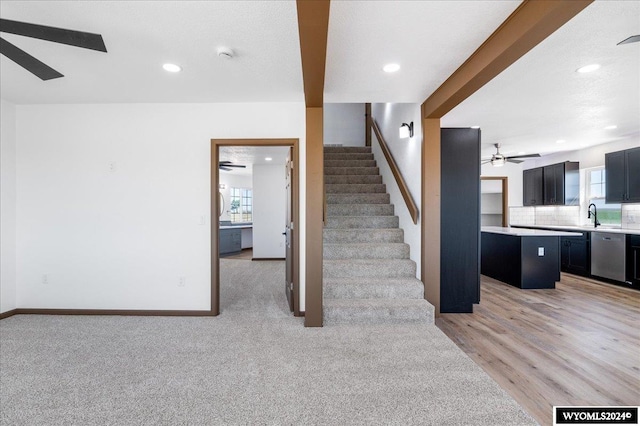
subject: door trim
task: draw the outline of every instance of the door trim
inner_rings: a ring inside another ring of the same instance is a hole
[[[219,175],[217,166],[219,162],[219,147],[224,146],[275,146],[292,147],[293,164],[292,179],[292,191],[293,203],[292,220],[294,225],[293,232],[294,239],[293,260],[294,316],[301,316],[300,306],[299,271],[300,222],[299,187],[299,171],[300,167],[299,156],[299,139],[211,139],[211,206],[210,210],[211,214],[211,314],[217,316],[220,312],[219,243],[218,237],[219,223],[219,197],[213,196],[219,187]]]
[[[508,177],[504,176],[481,176],[480,179],[483,180],[500,180],[502,183],[502,227],[509,227],[509,218],[508,195]]]

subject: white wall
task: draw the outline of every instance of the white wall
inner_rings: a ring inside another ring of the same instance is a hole
[[[519,163],[521,164],[507,163],[501,167],[495,167],[488,163],[481,166],[481,176],[506,176],[508,184],[508,206],[523,206],[523,165],[527,163]]]
[[[172,104],[44,105],[17,106],[17,306],[35,308],[154,309],[209,309],[210,293],[210,138],[301,138],[301,187],[304,188],[304,103],[232,103],[227,104]],[[301,232],[301,255],[304,260],[304,232]],[[187,278],[184,288],[178,285],[181,276]],[[301,192],[301,211],[304,212],[305,198]],[[301,286],[304,287],[304,269],[301,273]],[[207,218],[204,225],[199,224],[202,216]],[[303,215],[300,229],[304,231]]]
[[[11,103],[1,100],[0,109],[0,116],[1,120],[0,127],[0,246],[0,313],[16,309],[16,107]]]
[[[285,237],[281,234],[285,231],[286,211],[286,188],[285,165],[261,165],[255,164],[253,168],[253,258],[285,258]]]
[[[568,151],[527,160],[523,163],[519,164],[506,163],[503,167],[494,167],[487,163],[481,167],[481,176],[507,176],[509,188],[509,206],[514,207],[522,206],[523,177],[522,172],[529,169],[567,161],[576,161],[580,162],[580,169],[584,169],[601,166],[604,166],[604,154],[634,147],[640,146],[638,139],[626,139],[626,140],[597,145],[592,147],[574,151]]]
[[[324,117],[323,128],[323,138],[324,144],[341,144],[345,146],[365,146],[365,104],[359,103],[328,103],[324,105],[323,113]]]
[[[417,225],[413,223],[405,202],[382,152],[374,133],[372,131],[372,149],[391,198],[391,202],[395,207],[395,214],[399,216],[400,226],[404,231],[405,243],[410,244],[410,258],[416,262],[417,266],[416,276],[420,278],[421,262],[421,221],[424,213],[420,210],[421,200],[421,149],[423,136],[421,125],[420,104],[388,104],[372,104],[372,116],[376,121],[384,137],[414,200],[420,211]],[[412,120],[414,124],[414,138],[404,139],[399,139],[399,127],[404,122],[408,123]]]

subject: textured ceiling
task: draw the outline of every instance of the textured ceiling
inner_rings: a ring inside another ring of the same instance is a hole
[[[295,1],[0,1],[0,17],[103,34],[109,53],[102,53],[6,34],[2,36],[66,75],[44,83],[3,56],[0,61],[0,91],[2,98],[15,103],[101,103],[254,102],[304,101]],[[603,143],[640,135],[640,43],[616,46],[617,42],[640,31],[640,1],[597,1],[443,118],[443,126],[482,126],[484,156],[494,152],[493,143],[500,142],[506,155],[535,151],[543,154]],[[331,1],[324,102],[423,102],[515,9],[520,1]],[[219,46],[232,46],[238,57],[224,61],[215,54]],[[595,61],[603,67],[593,74],[576,74],[574,70]],[[178,62],[185,70],[171,75],[160,68],[164,62]],[[383,64],[397,61],[402,70],[390,75],[381,71]],[[613,131],[602,129],[611,123],[619,127]],[[555,143],[559,138],[568,141],[560,145]]]
[[[596,1],[506,70],[453,110],[442,119],[442,125],[453,127],[480,125],[482,130],[483,155],[488,157],[495,152],[494,143],[501,143],[501,153],[516,156],[519,152],[547,154],[560,151],[568,151],[627,138],[640,139],[640,43],[621,45],[615,45],[629,36],[640,33],[640,1]],[[595,72],[582,74],[575,71],[579,68],[594,62],[602,66]],[[608,125],[617,125],[617,129],[605,130]],[[557,140],[566,140],[558,145]]]
[[[332,1],[329,26],[325,88],[325,102],[422,102],[462,64],[519,5],[521,1]],[[397,63],[402,67],[398,72],[389,74],[381,70],[386,63]]]
[[[229,173],[239,175],[252,175],[253,165],[259,164],[262,165],[282,165],[284,174],[284,167],[289,150],[289,148],[280,146],[270,147],[236,146],[220,147],[219,153],[220,161],[231,161],[235,164],[248,166],[244,169],[239,168],[232,171],[220,171],[220,173]],[[273,159],[270,161],[264,160],[267,156]]]
[[[2,33],[6,39],[65,75],[59,79],[43,82],[2,55],[0,66],[2,98],[16,103],[89,103],[224,102],[303,101],[303,96],[296,9],[294,0],[279,1],[0,1],[1,18],[102,34],[108,50],[108,54]],[[219,46],[232,47],[238,55],[232,60],[218,59],[216,51]],[[171,74],[161,69],[164,62],[175,62],[183,67],[182,73]]]

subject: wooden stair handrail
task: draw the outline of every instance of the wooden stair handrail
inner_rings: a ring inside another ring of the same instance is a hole
[[[410,215],[414,223],[417,224],[419,212],[418,208],[398,167],[393,156],[390,151],[384,138],[381,133],[376,121],[372,118],[368,117],[370,125],[373,129],[382,150],[402,195]]]

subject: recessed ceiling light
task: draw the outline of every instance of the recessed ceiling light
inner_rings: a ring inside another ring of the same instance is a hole
[[[472,129],[478,129],[481,127],[477,125],[474,126],[471,126]]]
[[[166,63],[163,65],[163,69],[169,72],[176,73],[181,71],[182,69],[181,67],[175,64],[170,63]]]
[[[272,161],[272,158],[270,157],[265,157],[265,161]]]
[[[392,73],[397,71],[400,69],[400,65],[393,63],[389,63],[391,64],[388,64],[383,67],[383,71],[387,72],[388,73]]]
[[[561,140],[557,140],[556,143],[558,144],[562,144],[566,142],[566,140],[560,139]]]
[[[606,130],[610,130],[617,129],[617,125],[610,125],[603,128]]]
[[[601,65],[597,64],[591,64],[582,67],[576,70],[577,72],[582,73],[587,73],[595,71],[599,69]]]

